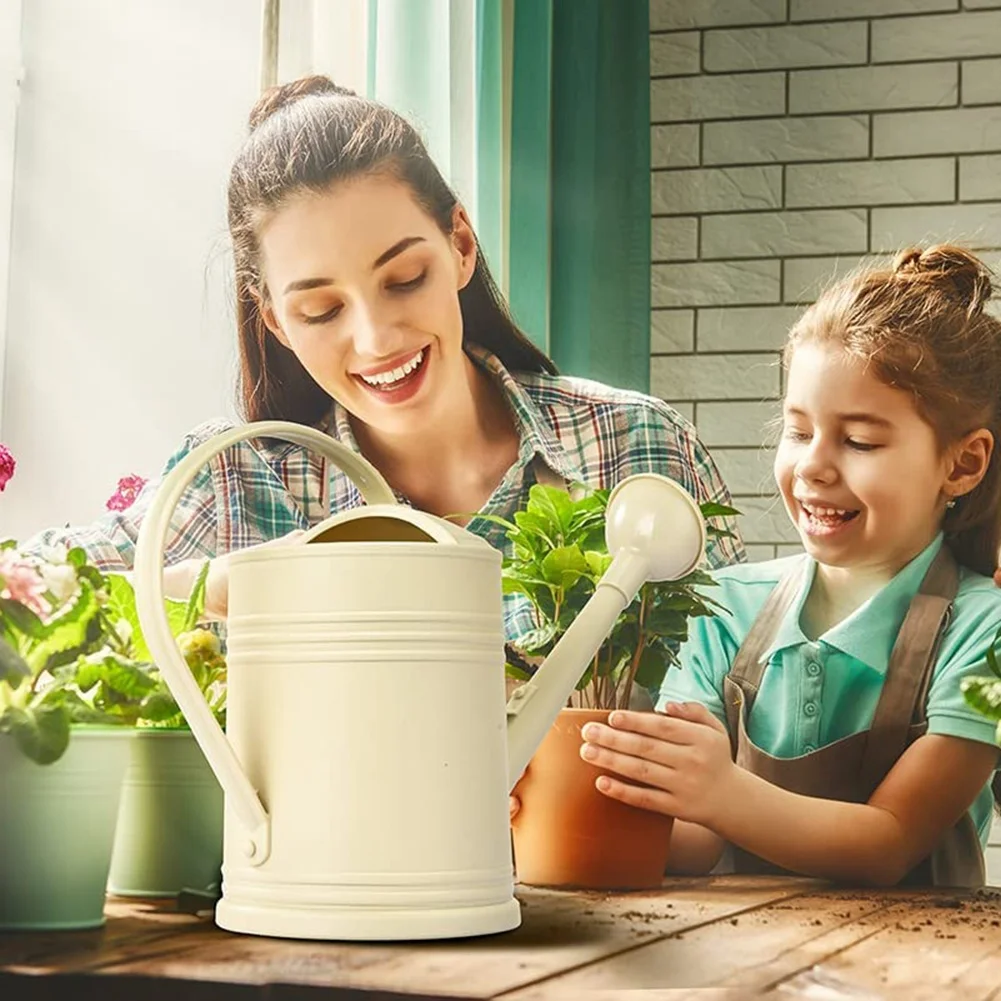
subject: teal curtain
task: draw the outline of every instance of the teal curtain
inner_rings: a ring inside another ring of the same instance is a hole
[[[650,314],[650,217],[649,10],[647,0],[515,0],[512,92],[509,293],[516,318],[567,374],[593,378],[623,387],[649,390]]]

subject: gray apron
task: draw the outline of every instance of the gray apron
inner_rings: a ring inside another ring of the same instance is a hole
[[[756,746],[748,737],[746,725],[766,667],[761,658],[768,649],[782,620],[790,612],[803,583],[807,562],[803,560],[779,582],[757,616],[724,681],[724,699],[734,760],[738,765],[780,787],[804,795],[865,804],[910,743],[927,732],[925,705],[941,637],[945,630],[958,586],[958,569],[949,549],[943,544],[910,605],[890,657],[886,676],[870,728],[798,757],[776,758]],[[936,849],[902,880],[902,885],[981,887],[985,881],[984,858],[977,833],[968,811],[943,837]],[[742,873],[777,873],[783,870],[733,845],[734,869]]]

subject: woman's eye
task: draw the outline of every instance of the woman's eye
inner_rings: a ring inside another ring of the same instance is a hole
[[[392,283],[388,286],[392,291],[401,292],[407,292],[412,291],[420,287],[423,283],[427,275],[426,269],[409,281]]]
[[[341,312],[342,306],[338,304],[322,314],[316,315],[302,314],[302,319],[305,324],[319,324],[327,322],[335,318]]]

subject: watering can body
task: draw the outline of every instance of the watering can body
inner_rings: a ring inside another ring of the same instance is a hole
[[[511,707],[505,705],[501,554],[470,532],[395,502],[391,490],[365,461],[315,430],[269,421],[219,436],[188,455],[165,479],[141,529],[136,562],[137,603],[147,643],[226,793],[223,891],[215,921],[228,930],[269,936],[345,940],[400,940],[470,936],[510,930],[520,923],[520,908],[514,897],[507,794],[610,627],[645,578],[645,567],[605,590],[606,613],[570,627],[578,636],[547,663]],[[273,436],[317,448],[352,476],[370,505],[333,516],[307,532],[300,543],[235,552],[229,556],[227,732],[219,730],[173,641],[163,613],[162,550],[171,512],[186,484],[207,458],[240,438]],[[509,748],[508,717],[521,729]]]

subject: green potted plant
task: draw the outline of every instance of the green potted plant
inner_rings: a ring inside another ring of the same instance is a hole
[[[76,549],[41,557],[21,553],[10,540],[0,543],[0,929],[90,928],[102,924],[105,891],[120,795],[132,732],[127,715],[119,710],[150,683],[142,665],[115,656],[107,685],[88,684],[93,660],[106,660],[118,638],[108,611],[108,580]]]
[[[708,573],[698,569],[679,581],[647,584],[622,615],[589,666],[568,703],[530,763],[516,790],[522,806],[512,825],[518,880],[531,884],[629,889],[660,885],[666,863],[673,819],[612,801],[598,792],[593,783],[599,771],[580,757],[581,727],[592,720],[605,721],[615,708],[653,709],[652,699],[670,666],[677,663],[677,647],[687,636],[690,617],[714,614],[721,607],[701,591],[715,583]],[[588,600],[611,561],[604,539],[608,490],[568,492],[539,483],[531,488],[526,509],[515,513],[513,523],[501,518],[513,551],[503,564],[503,592],[524,595],[534,612],[535,628],[507,647],[507,675],[523,682],[546,656]],[[710,537],[730,534],[708,523],[710,519],[738,514],[735,509],[712,503],[699,505]]]

